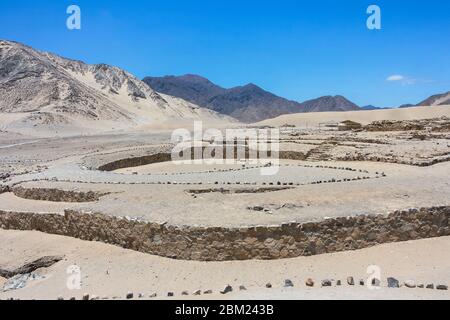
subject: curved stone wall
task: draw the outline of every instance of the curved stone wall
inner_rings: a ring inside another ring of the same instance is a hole
[[[9,186],[4,186],[0,185],[0,194],[5,193],[10,191],[10,190]]]
[[[30,188],[16,187],[11,190],[16,196],[25,199],[42,201],[59,202],[75,203],[90,202],[98,201],[101,197],[106,195],[109,193],[102,193],[90,191],[86,192],[81,192],[61,190],[57,189],[35,188]]]
[[[130,168],[142,166],[152,164],[172,161],[172,154],[165,152],[148,155],[133,157],[124,158],[112,161],[98,166],[96,170],[105,171],[113,171],[126,168]],[[279,151],[279,159],[286,160],[297,160],[301,161],[306,159],[307,157],[304,153],[300,152],[290,151]],[[245,152],[245,158],[248,159],[250,158],[250,150],[247,148]],[[188,152],[190,152],[192,160],[194,160],[195,149],[193,148]],[[235,149],[234,154],[234,158],[237,159],[237,152]],[[202,148],[202,154],[203,152],[205,148]]]
[[[204,261],[218,261],[260,259],[264,260],[297,257],[365,248],[379,244],[412,240],[450,235],[449,219],[450,215],[450,206],[395,212],[388,215],[344,217],[309,223],[292,223],[279,226],[268,226],[233,228],[211,227],[179,227],[113,217],[100,214],[91,214],[72,211],[67,211],[65,215],[0,212],[0,227],[4,229],[23,230],[34,230],[54,234],[68,236],[91,241],[99,241],[150,254],[176,259]]]
[[[171,161],[171,153],[159,153],[151,155],[139,157],[127,158],[111,162],[103,165],[98,168],[98,170],[103,171],[112,171],[120,169],[135,167],[151,164]]]

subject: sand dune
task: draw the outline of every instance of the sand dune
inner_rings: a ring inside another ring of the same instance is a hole
[[[450,117],[450,106],[434,106],[432,107],[419,107],[400,109],[393,109],[366,111],[338,112],[308,113],[285,115],[272,119],[260,122],[256,125],[282,126],[287,124],[291,125],[295,125],[299,127],[310,127],[319,126],[319,124],[329,122],[339,122],[347,120],[355,121],[365,125],[374,121],[385,120],[413,120],[437,118],[444,116]]]

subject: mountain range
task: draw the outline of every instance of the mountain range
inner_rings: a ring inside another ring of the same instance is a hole
[[[83,62],[64,58],[54,54],[39,51],[27,46],[16,42],[0,40],[0,130],[7,130],[13,128],[25,129],[34,132],[39,130],[56,132],[70,128],[74,134],[132,128],[142,126],[153,128],[166,128],[169,124],[176,127],[193,120],[200,120],[211,123],[217,122],[228,123],[238,120],[248,123],[257,122],[287,114],[311,112],[372,110],[379,109],[372,106],[360,107],[342,96],[326,96],[300,103],[280,97],[253,84],[228,89],[223,88],[200,76],[194,75],[157,77],[146,77],[143,81],[120,68],[104,64],[89,65]],[[450,92],[433,96],[418,104],[426,106],[450,104]]]
[[[196,75],[189,74],[181,76],[149,77],[144,78],[143,81],[156,91],[178,97],[200,106],[235,118],[243,122],[250,123],[272,118],[285,114],[308,112],[341,111],[350,111],[361,110],[357,105],[342,96],[327,96],[307,101],[301,103],[283,98],[264,90],[256,85],[252,84],[226,89],[215,84],[203,77]]]

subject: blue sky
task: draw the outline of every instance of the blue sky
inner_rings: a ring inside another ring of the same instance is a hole
[[[283,97],[300,101],[320,96],[341,94],[361,105],[371,104],[382,107],[397,106],[406,103],[416,103],[433,94],[450,91],[450,0],[318,0],[314,1],[290,0],[265,1],[261,0],[137,0],[133,1],[91,0],[0,0],[0,38],[22,42],[34,47],[90,63],[106,63],[124,68],[139,77],[193,73],[202,75],[225,87],[254,83]],[[73,3],[81,7],[82,30],[70,31],[66,28],[66,8]],[[382,9],[382,30],[372,31],[366,28],[367,6],[377,4]]]

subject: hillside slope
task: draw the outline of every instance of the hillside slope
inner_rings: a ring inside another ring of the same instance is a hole
[[[0,41],[0,110],[3,127],[8,127],[46,131],[62,131],[69,129],[83,133],[84,129],[89,131],[106,130],[135,127],[141,125],[160,125],[165,122],[196,119],[201,120],[220,120],[225,118],[215,113],[178,98],[156,92],[134,76],[119,68],[103,64],[89,65],[82,62],[67,59],[48,53],[38,51],[18,43],[7,41]]]

